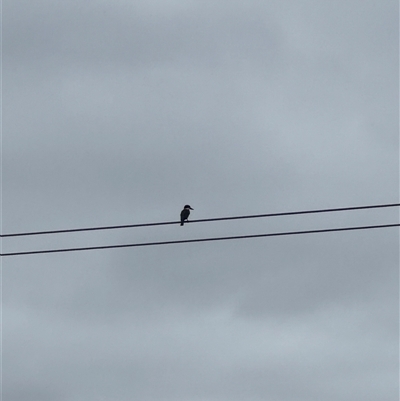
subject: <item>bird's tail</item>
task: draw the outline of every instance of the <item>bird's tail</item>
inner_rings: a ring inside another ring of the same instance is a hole
[[[182,227],[184,224],[183,220],[180,224]]]

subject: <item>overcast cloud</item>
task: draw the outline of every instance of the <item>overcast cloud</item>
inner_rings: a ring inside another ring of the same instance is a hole
[[[2,233],[178,220],[183,204],[193,206],[192,219],[399,202],[399,6],[396,0],[246,0],[64,0],[2,0]],[[2,400],[7,401],[398,401],[399,386],[399,229],[361,231],[2,258]],[[398,208],[329,214],[163,226],[113,231],[2,239],[2,252],[157,241],[363,225],[399,223]]]

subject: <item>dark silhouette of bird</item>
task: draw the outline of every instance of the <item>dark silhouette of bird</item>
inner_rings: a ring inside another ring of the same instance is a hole
[[[180,225],[182,226],[184,225],[184,221],[187,221],[190,214],[190,210],[195,210],[193,209],[192,209],[190,205],[185,205],[182,211],[181,210],[180,219],[181,221]]]

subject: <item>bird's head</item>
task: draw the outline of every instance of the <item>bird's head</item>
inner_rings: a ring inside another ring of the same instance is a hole
[[[187,209],[194,210],[193,207],[192,209],[190,205],[186,205],[185,204],[184,209]]]

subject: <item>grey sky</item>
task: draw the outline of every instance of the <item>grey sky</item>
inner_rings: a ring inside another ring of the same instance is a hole
[[[193,206],[192,219],[297,210],[399,202],[399,45],[398,2],[394,0],[284,0],[257,1],[121,0],[54,1],[4,0],[2,4],[2,233],[177,220],[184,204]],[[399,301],[399,235],[396,229],[87,252],[2,258],[3,401],[10,401],[333,401],[398,401]],[[2,240],[3,252],[22,250],[141,242],[399,222],[398,209],[187,225]]]

